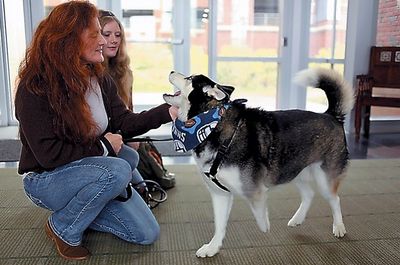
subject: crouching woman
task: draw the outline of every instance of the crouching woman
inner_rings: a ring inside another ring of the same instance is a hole
[[[53,10],[39,25],[19,69],[18,84],[15,101],[16,116],[19,122],[19,129],[22,148],[18,172],[24,176],[23,180],[25,192],[32,202],[52,212],[45,225],[45,232],[54,243],[59,254],[66,259],[80,260],[89,257],[90,253],[82,244],[83,234],[88,228],[99,231],[111,233],[124,240],[139,244],[151,244],[159,237],[159,226],[154,216],[140,196],[134,191],[130,199],[124,202],[114,199],[119,196],[126,196],[126,188],[132,177],[132,172],[138,161],[129,161],[123,154],[123,137],[131,137],[142,134],[176,118],[176,109],[164,104],[140,113],[134,113],[127,109],[117,93],[115,83],[102,68],[103,59],[102,49],[106,42],[101,33],[97,7],[86,1],[70,1],[57,6]]]

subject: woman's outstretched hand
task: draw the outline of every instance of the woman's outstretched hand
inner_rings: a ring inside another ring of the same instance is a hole
[[[176,119],[177,119],[178,115],[178,108],[174,106],[171,106],[169,109],[169,113],[173,121]]]

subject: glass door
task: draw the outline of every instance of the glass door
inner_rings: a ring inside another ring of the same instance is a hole
[[[0,2],[0,11],[1,15],[0,22],[1,29],[0,30],[0,64],[5,67],[0,72],[0,79],[1,87],[6,88],[0,91],[1,98],[0,117],[0,126],[16,125],[17,122],[14,116],[14,105],[15,83],[19,65],[23,57],[26,48],[25,33],[25,25],[21,20],[24,16],[23,12],[24,8],[22,1],[5,0]]]
[[[100,8],[113,11],[123,24],[127,34],[128,48],[134,79],[133,101],[137,111],[163,102],[162,94],[172,89],[167,77],[172,69],[186,74],[201,73],[209,76],[217,82],[231,85],[236,88],[232,98],[246,97],[250,106],[259,106],[268,110],[306,107],[313,110],[320,109],[323,104],[324,96],[315,94],[316,90],[304,91],[293,86],[291,80],[296,72],[304,68],[320,65],[337,69],[343,72],[347,9],[347,0],[304,0],[300,1],[278,0],[154,0],[141,1],[120,0],[91,0]],[[10,62],[10,70],[5,78],[0,76],[0,82],[14,82],[11,75],[15,75],[20,59],[25,49],[25,35],[28,42],[36,24],[56,5],[66,0],[42,0],[40,10],[33,10],[37,3],[31,6],[17,7],[21,1],[1,0],[6,11],[5,20],[20,17],[25,13],[25,21],[30,16],[32,20],[25,23],[25,34],[22,22],[6,22],[6,31],[1,36],[8,47],[0,47],[2,51],[2,61],[11,58],[16,62]],[[2,124],[6,114],[16,123],[13,117],[12,103],[13,88],[5,94],[1,94],[0,123]],[[7,25],[21,25],[22,29],[13,27],[8,30]],[[16,6],[14,10],[7,11],[8,6]],[[20,11],[21,16],[10,15]],[[5,96],[10,98],[5,101],[7,108],[3,103]],[[12,83],[6,87],[14,87]],[[41,12],[40,19],[36,17]]]
[[[309,59],[309,67],[320,67],[333,69],[337,71],[341,74],[344,74],[345,43],[346,37],[348,0],[311,0],[310,13],[311,14],[309,23],[310,27],[309,42],[309,49],[308,53]],[[327,100],[324,92],[318,89],[311,88],[307,90],[307,109],[319,112],[324,112],[327,107]]]
[[[122,23],[124,26],[127,39],[127,48],[131,63],[131,67],[134,76],[133,91],[133,102],[135,109],[140,108],[148,108],[149,106],[163,103],[162,94],[170,90],[168,79],[169,72],[174,69],[173,52],[172,46],[173,42],[172,12],[173,0],[156,1],[152,0],[142,1],[137,1],[121,0],[122,18]]]
[[[259,106],[265,109],[275,109],[279,62],[280,46],[281,10],[279,0],[208,0],[209,7],[204,6],[204,1],[195,1],[196,3],[191,31],[191,47],[192,59],[191,63],[193,70],[204,72],[208,70],[208,75],[219,83],[231,85],[236,88],[232,98],[239,98],[244,97],[248,99],[248,105]],[[208,59],[208,64],[200,63]],[[208,32],[208,39],[203,35]]]
[[[233,85],[236,89],[232,97],[238,98],[243,97],[248,98],[250,106],[258,106],[268,110],[297,108],[306,109],[322,112],[326,109],[325,95],[320,94],[317,89],[307,89],[296,87],[292,82],[293,77],[298,71],[308,67],[329,67],[343,73],[348,0],[304,0],[300,1],[280,0],[192,0],[191,53],[191,62],[192,70],[203,72],[207,71],[209,76],[213,78],[218,82]],[[208,64],[203,63],[207,60]]]

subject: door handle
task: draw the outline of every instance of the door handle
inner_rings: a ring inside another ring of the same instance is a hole
[[[184,43],[184,39],[167,39],[163,40],[157,39],[159,40],[128,40],[129,42],[136,43],[156,43],[167,44],[178,45],[182,45]]]
[[[283,37],[282,40],[282,45],[283,47],[287,47],[288,45],[288,38],[287,37]]]
[[[168,41],[173,45],[182,45],[184,43],[184,39],[172,39]]]

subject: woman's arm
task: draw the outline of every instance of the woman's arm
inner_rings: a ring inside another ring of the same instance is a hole
[[[169,112],[170,105],[165,103],[149,110],[138,113],[134,113],[126,108],[123,102],[118,95],[115,84],[112,80],[104,82],[102,87],[106,109],[110,118],[111,127],[113,131],[120,131],[124,137],[131,137],[143,134],[152,129],[155,129],[166,123],[170,122],[172,120]]]

